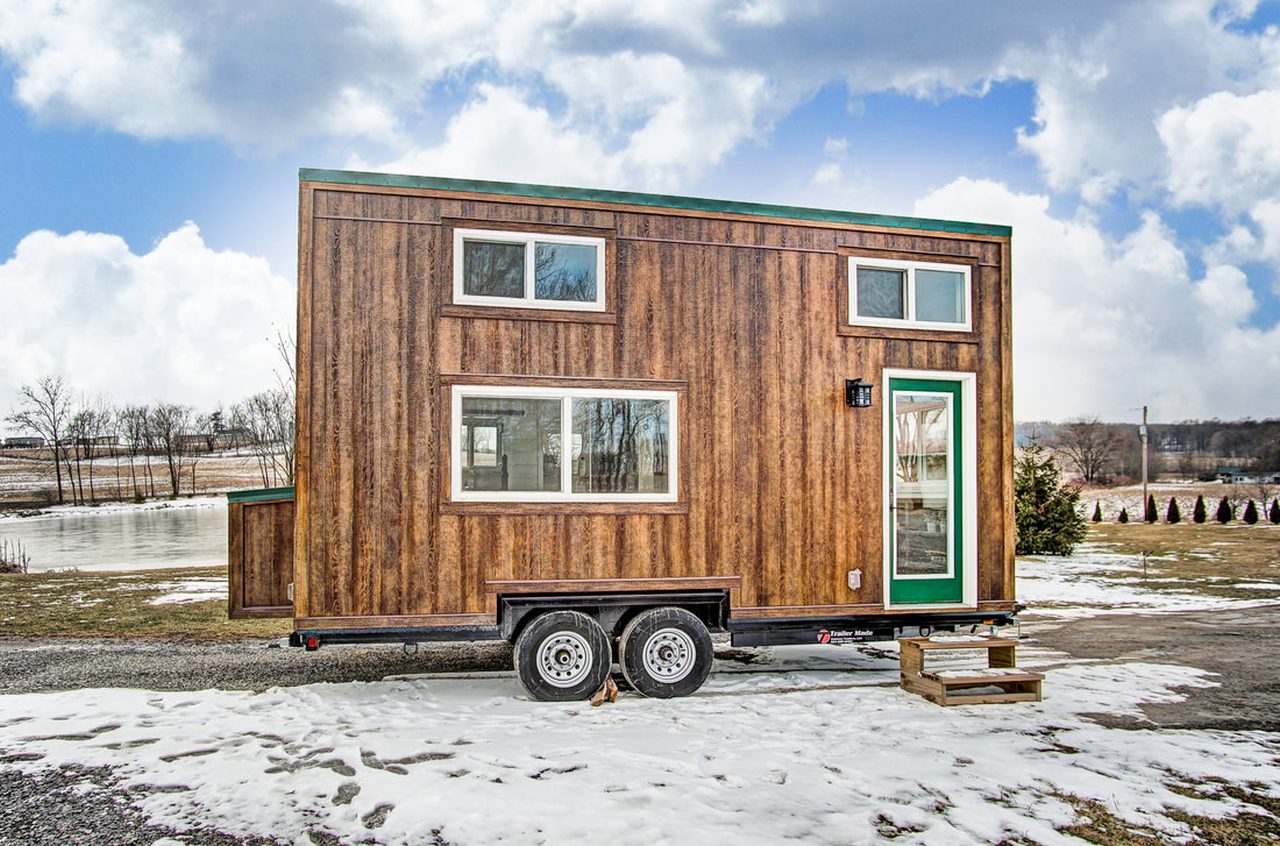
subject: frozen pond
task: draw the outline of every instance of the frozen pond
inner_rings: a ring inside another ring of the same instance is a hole
[[[208,497],[174,503],[149,503],[138,506],[103,506],[99,508],[54,509],[49,513],[31,517],[11,517],[0,519],[0,538],[21,542],[30,558],[32,571],[71,568],[84,571],[149,569],[188,566],[224,565],[227,560],[227,509],[224,497]]]

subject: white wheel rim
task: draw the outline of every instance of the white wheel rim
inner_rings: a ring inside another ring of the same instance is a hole
[[[655,680],[668,684],[682,680],[692,671],[696,658],[696,648],[692,638],[683,630],[676,628],[664,628],[651,635],[645,642],[642,653],[642,658],[645,670]]]
[[[537,664],[539,674],[544,681],[558,688],[569,688],[578,685],[589,675],[593,662],[593,651],[589,643],[579,634],[569,631],[561,631],[553,634],[544,639],[538,649]]]

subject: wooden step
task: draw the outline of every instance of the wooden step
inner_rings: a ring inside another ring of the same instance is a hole
[[[920,673],[921,677],[933,680],[949,687],[996,684],[1006,682],[1026,682],[1041,681],[1046,677],[1042,674],[1015,668],[994,668],[984,669],[971,669],[928,671]]]
[[[903,689],[920,695],[940,705],[976,704],[1041,701],[1043,674],[1017,668],[1015,660],[1017,640],[1008,638],[967,635],[947,635],[927,638],[900,638],[900,682]],[[987,654],[987,667],[930,670],[925,667],[925,653],[942,650],[985,650]]]
[[[935,640],[931,638],[903,638],[899,640],[900,644],[905,645],[910,644],[912,648],[931,651],[936,650],[987,649],[994,647],[1016,647],[1018,641],[1014,639],[997,637],[975,636],[968,636],[958,637],[946,636],[946,640]]]

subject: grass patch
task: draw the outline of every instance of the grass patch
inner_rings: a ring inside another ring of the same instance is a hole
[[[1263,792],[1264,785],[1206,785],[1203,789],[1183,787],[1176,791],[1189,796],[1220,799],[1230,797],[1245,807],[1240,813],[1221,818],[1192,814],[1172,808],[1166,809],[1165,816],[1187,828],[1191,842],[1219,844],[1226,846],[1249,846],[1280,843],[1280,817],[1276,817],[1277,800]],[[1133,844],[1143,846],[1160,846],[1170,841],[1165,835],[1151,828],[1126,821],[1115,814],[1101,801],[1069,795],[1058,796],[1073,807],[1078,817],[1077,823],[1059,829],[1064,833],[1094,844]]]
[[[1187,524],[1090,524],[1086,540],[1102,551],[1139,557],[1145,551],[1149,553],[1148,579],[1174,579],[1165,583],[1149,581],[1147,586],[1153,589],[1168,588],[1180,590],[1191,588],[1234,598],[1265,597],[1275,592],[1235,587],[1232,583],[1252,580],[1280,584],[1280,526],[1268,524]]]
[[[0,634],[13,636],[114,637],[169,639],[180,637],[213,640],[285,636],[292,628],[288,619],[228,620],[225,595],[226,567],[206,567],[124,572],[47,572],[0,576]],[[176,603],[152,604],[157,599],[183,590],[189,583],[212,586],[222,584],[221,595],[205,600]]]

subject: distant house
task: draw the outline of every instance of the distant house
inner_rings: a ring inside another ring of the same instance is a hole
[[[5,448],[22,449],[33,449],[44,448],[47,444],[46,440],[42,437],[18,436],[5,438],[4,443]]]
[[[227,428],[219,431],[215,437],[215,449],[229,449],[242,447],[253,443],[253,435],[250,430],[243,428]]]
[[[176,444],[183,453],[188,453],[209,450],[209,437],[201,433],[181,433],[176,436]]]
[[[1224,483],[1231,484],[1255,484],[1259,483],[1270,484],[1280,484],[1280,471],[1248,472],[1243,468],[1234,466],[1220,466],[1216,472],[1217,477]]]

